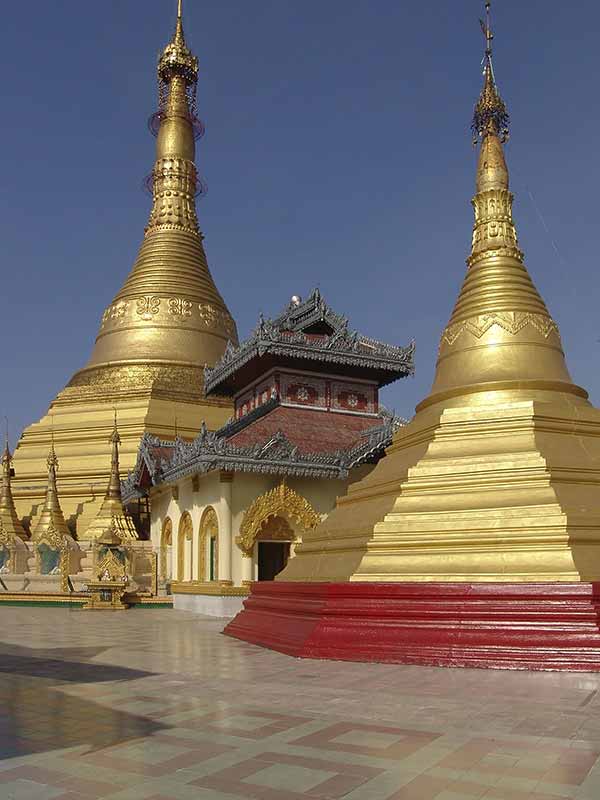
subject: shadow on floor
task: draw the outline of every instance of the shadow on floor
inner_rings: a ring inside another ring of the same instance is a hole
[[[33,649],[0,643],[0,759],[4,759],[63,748],[85,745],[94,750],[114,746],[133,739],[149,736],[168,727],[152,719],[112,708],[97,702],[115,691],[113,683],[102,687],[103,682],[131,681],[152,675],[152,672],[87,662],[106,648]],[[68,684],[84,684],[80,694],[69,694],[60,690],[60,684],[64,684],[67,691]]]
[[[28,648],[0,642],[0,672],[34,677],[49,678],[66,682],[89,683],[122,680],[132,680],[152,675],[152,672],[117,666],[89,663],[86,659],[92,658],[102,653],[107,648],[96,648],[40,649]]]

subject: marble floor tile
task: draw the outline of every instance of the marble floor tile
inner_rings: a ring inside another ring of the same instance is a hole
[[[222,622],[172,610],[135,610],[119,615],[88,615],[72,609],[0,607],[0,800],[324,800],[600,800],[600,675],[435,669],[410,666],[300,661],[221,636]]]

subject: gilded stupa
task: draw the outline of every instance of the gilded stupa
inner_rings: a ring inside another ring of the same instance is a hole
[[[111,465],[110,476],[104,500],[98,512],[89,526],[82,534],[81,538],[87,541],[103,541],[103,537],[109,529],[118,535],[119,540],[136,540],[138,536],[131,517],[127,515],[123,505],[121,490],[121,483],[119,461],[119,446],[122,442],[118,431],[116,414],[115,416],[114,427],[109,442],[111,446]]]
[[[12,457],[7,439],[5,449],[1,460],[2,470],[2,483],[0,489],[0,522],[7,535],[25,540],[28,538],[23,526],[18,516],[12,492],[11,482],[12,480]]]
[[[483,89],[475,109],[473,128],[479,146],[472,245],[465,278],[448,325],[442,333],[432,390],[408,425],[399,429],[386,455],[366,478],[353,485],[324,523],[307,533],[277,581],[344,582],[459,582],[521,583],[592,582],[600,579],[600,412],[591,406],[586,392],[572,382],[566,365],[559,330],[525,267],[513,220],[511,195],[503,145],[508,135],[509,114],[498,90],[492,60],[492,37],[488,1]]]
[[[43,496],[44,461],[53,429],[62,458],[61,497],[66,514],[81,537],[98,510],[109,474],[105,456],[105,442],[112,428],[113,408],[119,410],[123,467],[132,467],[141,435],[147,432],[166,438],[195,436],[203,419],[210,429],[222,425],[231,414],[230,401],[204,397],[203,372],[205,365],[213,366],[230,342],[237,344],[237,328],[210,274],[197,217],[195,198],[201,187],[195,164],[195,138],[204,130],[196,115],[196,90],[200,64],[185,42],[181,4],[179,0],[175,33],[158,60],[159,107],[149,126],[157,135],[156,159],[149,183],[153,197],[152,209],[138,257],[122,288],[104,312],[91,358],[52,402],[47,415],[24,431],[15,454],[15,496],[19,513],[35,524]]]
[[[61,539],[71,539],[71,535],[66,523],[60,502],[57,484],[57,471],[59,467],[59,461],[52,443],[47,459],[47,482],[45,500],[42,510],[32,531],[32,540],[37,543],[44,540],[49,536]]]

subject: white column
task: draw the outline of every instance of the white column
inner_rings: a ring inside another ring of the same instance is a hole
[[[233,473],[227,472],[220,472],[221,505],[219,519],[218,546],[218,581],[232,583],[232,549],[233,545],[232,536],[232,491]]]
[[[185,554],[185,558],[184,573],[186,581],[191,581],[194,579],[193,572],[193,535],[191,540],[186,538],[184,542]]]
[[[242,584],[247,584],[251,583],[254,579],[254,564],[253,553],[246,554],[246,552],[242,552]]]

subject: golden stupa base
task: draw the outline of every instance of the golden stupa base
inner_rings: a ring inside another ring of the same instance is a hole
[[[307,533],[284,571],[273,582],[254,584],[244,609],[224,630],[228,635],[298,657],[469,667],[600,671],[600,414],[577,392],[558,392],[514,389],[473,394],[422,405],[413,421],[398,433],[386,456],[367,477],[353,486],[324,523]]]
[[[577,394],[529,390],[505,391],[472,394],[422,408],[410,424],[400,430],[386,456],[366,478],[353,485],[324,523],[306,534],[278,581],[459,581],[478,582],[599,581],[600,569],[600,412]]]
[[[116,409],[121,437],[121,462],[124,473],[135,465],[141,436],[146,432],[171,440],[177,435],[190,440],[197,435],[204,419],[209,429],[219,428],[231,416],[232,406],[228,400],[220,398],[206,400],[202,393],[202,369],[170,368],[170,383],[156,379],[155,370],[139,367],[126,373],[129,377],[126,381],[121,368],[91,374],[89,384],[73,383],[60,393],[42,419],[25,429],[14,455],[15,477],[13,481],[13,491],[18,512],[28,528],[32,529],[43,506],[47,480],[47,454],[53,437],[61,463],[58,478],[61,504],[67,524],[76,536],[81,537],[97,514],[104,500],[111,462],[108,440],[113,428]]]

